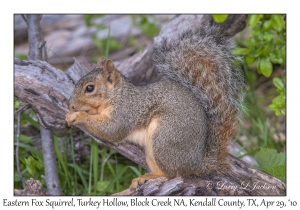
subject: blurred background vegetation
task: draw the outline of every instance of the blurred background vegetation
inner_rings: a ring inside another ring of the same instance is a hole
[[[244,152],[240,157],[247,155],[253,156],[258,163],[257,167],[285,182],[286,172],[285,152],[286,148],[286,30],[286,15],[273,14],[264,15],[263,14],[248,15],[247,27],[234,37],[238,47],[232,53],[242,56],[244,61],[241,67],[244,71],[246,82],[244,119],[235,137],[236,141]],[[51,34],[45,36],[48,46],[49,63],[64,71],[74,62],[70,57],[78,56],[83,57],[90,62],[95,62],[101,56],[105,56],[117,61],[121,61],[139,51],[143,50],[158,33],[160,28],[173,15],[128,15],[117,20],[121,24],[129,26],[123,31],[115,25],[113,15],[78,15],[71,20],[67,20],[62,17],[54,17],[58,23],[49,21],[41,22],[41,26],[49,24],[58,24],[49,31],[59,31],[59,34]],[[132,179],[145,173],[144,169],[107,147],[101,147],[92,139],[74,127],[65,135],[53,134],[61,187],[65,195],[107,195],[127,189]],[[22,175],[26,180],[32,177],[40,181],[46,187],[43,177],[44,171],[43,158],[39,141],[39,125],[32,110],[28,110],[21,114],[21,129],[19,158]],[[23,38],[20,34],[26,32],[26,28],[15,16],[15,57],[25,60],[28,50],[26,42],[26,33]],[[16,169],[16,161],[14,161],[15,167],[14,188],[21,189],[22,185]],[[227,19],[227,15],[213,15],[214,21],[220,24]],[[21,105],[20,101],[14,99],[14,109],[18,110]],[[73,48],[81,43],[88,47],[77,50]],[[68,26],[67,30],[59,28],[65,21]],[[68,37],[64,41],[68,44],[68,48],[58,38]],[[57,46],[51,46],[51,40],[58,42]],[[80,28],[74,32],[74,28]],[[47,29],[42,30],[47,33]]]

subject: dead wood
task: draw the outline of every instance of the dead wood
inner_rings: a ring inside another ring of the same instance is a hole
[[[14,191],[14,195],[17,196],[45,196],[49,195],[46,190],[45,190],[40,182],[41,181],[35,180],[32,178],[30,178],[30,179],[26,181],[26,185],[25,189],[21,190],[15,189]]]

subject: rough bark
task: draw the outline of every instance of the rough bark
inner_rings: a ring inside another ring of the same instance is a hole
[[[73,66],[64,73],[45,62],[41,61],[21,61],[15,58],[15,96],[24,102],[29,103],[38,114],[41,124],[56,132],[64,132],[68,130],[65,120],[65,115],[68,111],[68,101],[75,84],[82,75],[91,70],[93,66],[76,60]],[[171,180],[163,179],[157,179],[148,181],[145,185],[141,186],[135,191],[127,190],[117,195],[205,195],[285,195],[285,185],[279,180],[258,170],[238,159],[231,156],[232,164],[232,170],[225,174],[219,175],[212,175],[207,177],[183,179],[179,177]],[[117,65],[118,70],[133,81],[137,83],[144,83],[160,79],[151,64],[152,43],[142,52],[137,54]],[[175,36],[180,26],[188,23],[201,30],[202,23],[213,24],[210,15],[184,15],[182,16],[177,16],[171,21],[163,27],[160,33],[153,42],[168,41],[168,37]],[[94,137],[100,144],[107,145],[138,164],[147,169],[145,158],[141,148],[133,144],[127,142],[115,143],[110,143]],[[242,30],[241,23],[245,26],[246,15],[233,15],[228,17],[232,24],[226,23],[230,27],[224,28],[221,26],[224,33],[230,36]],[[249,189],[243,189],[239,187],[235,190],[231,189],[222,190],[218,189],[218,181],[223,181],[231,186],[241,186],[245,182],[250,184]],[[274,188],[250,190],[255,182],[275,186],[275,190]],[[211,182],[212,189],[208,189],[207,182]]]
[[[17,196],[45,196],[49,195],[46,190],[45,190],[40,182],[41,181],[35,180],[32,178],[30,178],[30,179],[26,181],[26,185],[25,189],[21,190],[15,189],[14,191],[14,195]]]
[[[50,194],[55,195],[61,195],[62,193],[59,180],[56,159],[56,155],[54,151],[54,147],[52,131],[42,126],[40,128],[41,134],[42,148],[44,160],[45,172],[45,178],[48,190]],[[47,58],[45,44],[46,42],[44,41],[40,25],[40,21],[43,15],[24,15],[24,20],[28,27],[28,33],[29,51],[27,56],[29,60],[46,60]]]

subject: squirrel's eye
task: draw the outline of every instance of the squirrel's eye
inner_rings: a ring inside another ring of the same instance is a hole
[[[94,85],[88,85],[86,88],[85,92],[92,92],[94,89]]]

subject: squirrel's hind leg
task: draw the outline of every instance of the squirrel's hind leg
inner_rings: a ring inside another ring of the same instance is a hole
[[[153,135],[159,125],[159,119],[154,117],[151,121],[148,127],[146,128],[145,133],[145,140],[147,141],[144,141],[143,146],[145,153],[146,161],[151,173],[143,175],[139,177],[132,180],[132,184],[130,186],[131,189],[135,188],[139,185],[140,185],[144,184],[147,180],[162,177],[166,177],[166,176],[158,166],[155,160],[153,153]]]
[[[166,177],[166,175],[160,170],[155,161],[153,157],[146,151],[146,158],[147,164],[151,171],[151,173],[148,173],[134,179],[133,178],[132,182],[130,186],[130,189],[134,189],[138,187],[138,186],[143,184],[150,179],[153,179],[161,177]]]

